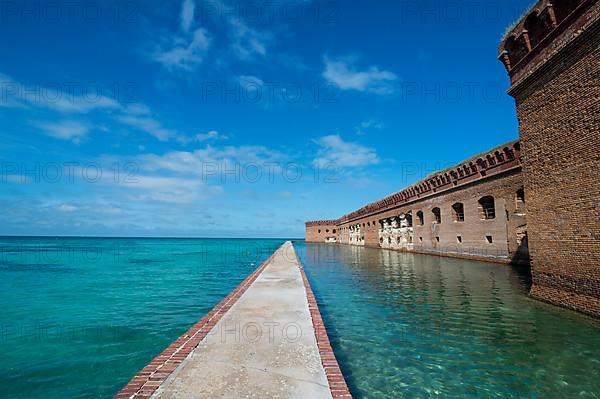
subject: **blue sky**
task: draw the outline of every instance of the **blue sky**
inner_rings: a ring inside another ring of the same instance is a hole
[[[497,47],[507,27],[518,18],[531,1],[308,1],[248,2],[186,0],[182,1],[38,2],[7,2],[0,11],[0,86],[1,234],[38,235],[270,237],[303,237],[304,220],[335,218],[415,182],[432,172],[518,137],[514,101],[506,94],[508,75],[497,58]]]

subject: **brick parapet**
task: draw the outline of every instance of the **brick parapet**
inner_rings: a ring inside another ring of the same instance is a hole
[[[339,221],[337,220],[323,220],[319,221],[310,221],[305,223],[306,227],[310,227],[327,226],[333,226],[337,225]]]
[[[511,30],[506,36],[499,48],[499,59],[504,65],[509,74],[513,88],[509,92],[515,91],[519,85],[537,71],[541,67],[545,65],[576,37],[587,30],[587,28],[597,20],[600,13],[600,3],[596,0],[569,0],[565,1],[549,0],[539,0]]]
[[[495,176],[510,170],[521,168],[522,163],[520,142],[516,141],[481,156],[460,164],[447,170],[435,174],[403,190],[342,217],[338,220],[338,224],[346,223],[402,206],[420,200],[482,180]]]

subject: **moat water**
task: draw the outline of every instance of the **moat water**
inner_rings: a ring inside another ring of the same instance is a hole
[[[467,397],[530,398],[596,398],[600,390],[600,322],[532,300],[527,297],[528,275],[508,266],[345,246],[308,244],[295,243],[320,306],[336,354],[355,398],[463,398]],[[114,239],[50,238],[0,238],[0,353],[0,398],[93,398],[113,396],[138,371],[221,300],[285,240]]]
[[[337,245],[295,243],[320,307],[336,355],[355,398],[600,398],[600,322],[570,311],[563,310],[531,299],[527,296],[529,273],[504,265]]]

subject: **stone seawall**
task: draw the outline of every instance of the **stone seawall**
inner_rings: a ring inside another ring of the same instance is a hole
[[[352,398],[331,347],[316,301],[304,272],[291,243],[287,242],[210,312],[147,365],[117,394],[117,398],[246,397],[292,398]]]

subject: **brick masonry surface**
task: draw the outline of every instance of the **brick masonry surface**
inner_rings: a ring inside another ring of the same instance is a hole
[[[523,157],[523,178],[527,200],[527,217],[533,281],[531,295],[536,298],[598,317],[600,313],[600,44],[600,4],[596,1],[575,1],[562,3],[569,9],[561,11],[559,7],[547,7],[553,3],[541,0],[516,28],[509,36],[528,39],[520,50],[503,42],[500,53],[509,59],[522,59],[515,65],[507,65],[512,85],[509,92],[516,100]],[[536,18],[547,21],[547,37],[540,41],[528,37],[535,30]]]
[[[398,193],[336,220],[306,222],[306,241],[311,242],[328,242],[333,237],[336,243],[393,249],[463,258],[527,264],[529,259],[527,244],[527,225],[524,202],[520,202],[518,192],[523,189],[521,171],[520,142],[514,142],[443,172],[434,175]],[[383,234],[385,221],[397,220],[399,215],[411,215],[412,221],[410,228],[405,230],[406,244],[396,245],[399,236]],[[483,218],[480,200],[488,195],[494,198],[494,218]],[[456,203],[462,206],[462,220],[456,220],[453,207]],[[440,212],[440,220],[436,220],[433,211],[437,208]],[[419,217],[420,211],[423,215],[422,224]]]

